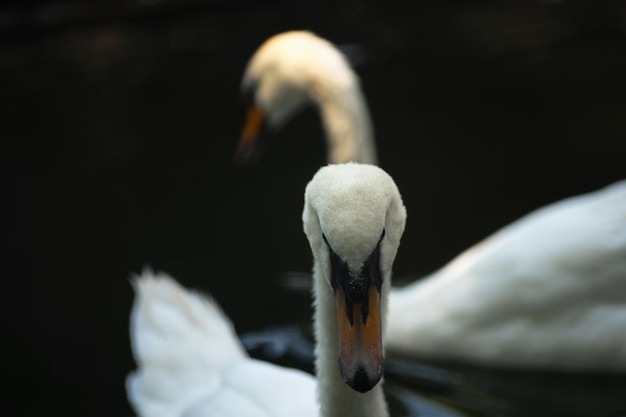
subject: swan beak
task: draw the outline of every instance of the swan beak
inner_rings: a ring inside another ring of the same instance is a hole
[[[337,288],[336,294],[339,336],[339,369],[344,382],[359,392],[366,392],[373,388],[382,377],[383,363],[380,306],[380,292],[374,285],[370,285],[366,296],[362,303],[349,303],[342,286]],[[362,305],[367,302],[367,306]]]
[[[261,131],[263,127],[264,117],[263,113],[259,107],[255,105],[249,105],[247,112],[246,120],[242,134],[235,153],[235,160],[240,163],[243,164],[249,163],[255,155],[255,150],[258,146],[258,140],[261,135]]]

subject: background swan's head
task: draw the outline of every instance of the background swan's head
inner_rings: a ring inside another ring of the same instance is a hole
[[[247,121],[237,151],[238,158],[247,159],[253,151],[261,128],[265,125],[271,129],[278,129],[299,110],[309,103],[319,102],[328,89],[320,88],[320,84],[332,82],[337,85],[353,85],[355,76],[346,58],[329,42],[308,31],[291,31],[276,35],[264,42],[251,58],[244,73],[241,86],[242,92],[247,101],[248,110]]]
[[[355,390],[362,392],[372,389],[382,377],[383,361],[382,332],[387,296],[391,279],[391,270],[405,225],[406,213],[400,194],[392,178],[384,170],[372,165],[349,163],[327,166],[320,169],[306,187],[303,223],[315,260],[316,307],[322,318],[318,324],[318,338],[328,337],[337,350],[336,357],[330,361],[339,364],[339,370],[343,380]],[[322,334],[326,329],[335,335]]]

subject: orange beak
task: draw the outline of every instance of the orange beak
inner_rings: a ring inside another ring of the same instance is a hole
[[[247,162],[250,158],[260,133],[264,119],[263,113],[259,107],[255,105],[252,105],[248,108],[246,120],[242,134],[235,153],[235,159],[241,162]]]
[[[347,301],[343,288],[337,288],[336,295],[339,336],[339,367],[343,380],[354,389],[359,392],[366,392],[373,388],[381,379],[383,371],[383,358],[381,324],[380,307],[380,293],[372,284],[368,290],[368,294],[364,302],[368,304],[365,309],[362,303],[354,304]],[[347,310],[351,308],[351,313]]]

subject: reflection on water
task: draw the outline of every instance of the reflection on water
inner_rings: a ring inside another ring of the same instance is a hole
[[[9,331],[11,357],[4,376],[14,387],[2,393],[2,404],[12,402],[25,415],[42,415],[58,409],[69,415],[130,416],[123,385],[125,375],[134,367],[128,340],[128,316],[133,296],[127,277],[147,264],[170,273],[184,285],[212,293],[243,334],[270,325],[297,330],[271,334],[274,360],[311,370],[308,325],[311,315],[309,293],[281,293],[278,276],[285,270],[309,271],[311,254],[300,226],[304,185],[325,159],[318,116],[311,110],[286,126],[269,146],[266,158],[254,169],[240,172],[231,163],[244,115],[238,94],[241,74],[250,54],[269,36],[286,29],[310,29],[341,44],[359,45],[359,71],[374,120],[382,166],[395,177],[410,215],[395,269],[397,276],[424,276],[496,229],[535,208],[564,197],[590,191],[625,177],[626,127],[624,121],[626,60],[621,6],[584,1],[499,3],[324,1],[249,3],[223,2],[128,2],[129,6],[73,7],[67,14],[61,0],[43,11],[25,6],[0,10],[0,78],[3,82],[0,216],[2,227],[3,328]],[[625,415],[622,378],[496,371],[457,365],[404,362],[389,357],[386,379],[394,415],[547,416],[616,417]],[[402,248],[420,248],[419,259],[404,256]]]

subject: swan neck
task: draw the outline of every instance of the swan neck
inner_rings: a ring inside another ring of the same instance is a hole
[[[377,154],[374,137],[373,129],[367,104],[359,85],[358,79],[347,85],[339,85],[327,84],[313,89],[314,100],[320,105],[320,112],[327,139],[328,163],[343,163],[351,161],[372,164],[377,164]]]

